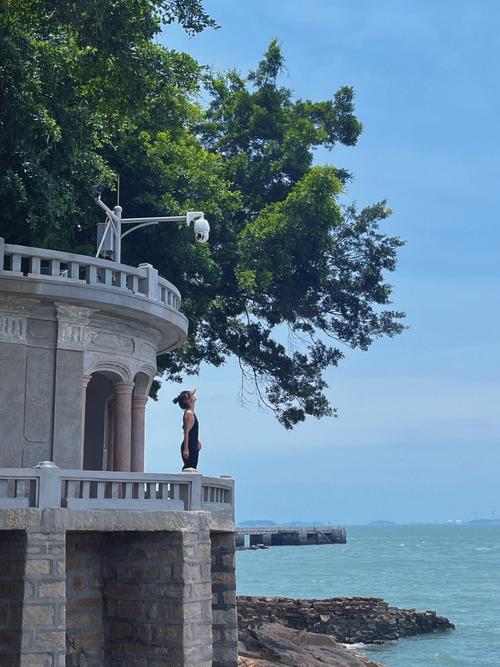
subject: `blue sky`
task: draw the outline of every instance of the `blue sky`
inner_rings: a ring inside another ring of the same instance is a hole
[[[186,51],[216,70],[235,68],[244,72],[255,66],[272,37],[279,38],[288,66],[282,80],[300,98],[327,99],[344,83],[356,89],[356,111],[365,128],[356,147],[317,153],[316,161],[349,168],[356,176],[345,197],[363,206],[386,197],[394,213],[383,229],[405,239],[397,270],[392,276],[395,307],[406,311],[408,330],[397,339],[377,341],[367,353],[348,351],[340,368],[327,373],[328,395],[340,411],[337,419],[310,420],[289,433],[276,423],[272,415],[253,404],[244,408],[238,403],[239,371],[231,360],[221,369],[203,367],[199,377],[186,382],[198,386],[201,439],[205,444],[199,469],[206,474],[232,474],[237,482],[237,519],[319,520],[345,524],[384,519],[396,521],[442,521],[500,514],[500,223],[498,151],[500,130],[500,94],[496,64],[500,47],[500,5],[496,1],[366,0],[255,0],[243,2],[208,0],[204,5],[222,27],[190,39],[178,28],[167,28],[162,39],[167,46]],[[147,408],[147,470],[178,470],[182,413],[171,402],[179,387],[164,385],[158,402]]]

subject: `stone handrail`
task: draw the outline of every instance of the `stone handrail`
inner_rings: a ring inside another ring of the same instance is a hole
[[[5,244],[4,239],[0,237],[0,274],[33,279],[39,279],[76,284],[86,284],[90,286],[118,290],[140,295],[154,301],[160,301],[176,310],[180,310],[181,296],[176,287],[167,280],[158,276],[158,271],[149,264],[140,264],[137,268],[107,260],[84,255],[18,245]]]
[[[64,507],[68,509],[113,509],[175,511],[190,511],[203,510],[230,517],[234,516],[234,481],[228,477],[213,478],[194,473],[171,474],[75,470],[63,470],[49,462],[44,462],[32,469],[22,469],[8,468],[0,469],[0,509],[35,507],[42,509]]]

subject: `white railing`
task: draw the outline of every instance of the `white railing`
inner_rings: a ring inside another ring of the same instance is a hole
[[[234,483],[232,479],[227,477],[216,478],[208,477],[202,477],[201,484],[201,509],[215,513],[225,513],[228,507],[234,508]]]
[[[176,511],[209,511],[229,517],[234,516],[234,481],[228,477],[213,478],[194,473],[168,474],[110,472],[106,471],[62,470],[50,462],[43,462],[33,469],[0,469],[0,509],[36,507],[40,508],[61,507],[74,510],[103,509],[118,509]]]
[[[181,300],[180,293],[174,285],[165,279],[158,276],[158,271],[148,264],[141,264],[137,268],[94,257],[38,248],[9,244],[5,244],[4,239],[0,238],[0,274],[76,284],[86,284],[93,287],[106,288],[141,295],[151,300],[160,301],[176,310],[180,310]]]
[[[62,484],[61,504],[69,509],[142,509],[189,510],[192,493],[191,487],[193,480],[186,480],[186,475],[170,475],[123,473],[115,473],[92,471],[72,471],[62,470],[60,476]]]
[[[37,498],[37,476],[32,469],[20,469],[12,468],[0,470],[0,508],[6,508],[27,507],[34,506]]]

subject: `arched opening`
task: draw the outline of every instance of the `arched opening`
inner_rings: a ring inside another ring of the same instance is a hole
[[[113,427],[112,413],[113,409],[113,383],[121,378],[111,373],[103,372],[94,372],[91,377],[86,389],[83,461],[83,469],[92,470],[107,470],[112,469]]]
[[[84,378],[89,379],[85,392],[85,408],[83,454],[83,469],[90,470],[130,471],[139,472],[144,471],[145,408],[147,401],[147,395],[153,375],[143,371],[137,372],[132,383],[112,371],[99,370]]]

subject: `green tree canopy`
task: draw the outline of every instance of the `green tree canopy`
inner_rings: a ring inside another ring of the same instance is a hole
[[[345,346],[367,349],[376,336],[392,336],[402,331],[401,313],[389,309],[391,289],[385,273],[394,270],[399,239],[381,233],[379,224],[391,214],[383,201],[358,212],[354,206],[342,207],[338,201],[351,176],[340,167],[312,165],[315,148],[355,144],[362,128],[354,113],[354,91],[344,85],[327,101],[300,100],[278,82],[285,62],[277,41],[271,42],[259,65],[245,77],[234,71],[213,75],[188,55],[161,46],[154,40],[162,25],[177,21],[192,33],[214,24],[198,0],[58,0],[31,0],[20,3],[9,0],[1,8],[2,52],[0,71],[0,197],[3,213],[0,232],[8,241],[91,253],[95,243],[95,225],[100,216],[90,196],[91,187],[99,181],[111,188],[120,174],[121,198],[127,217],[204,210],[213,226],[209,245],[194,244],[188,230],[171,226],[137,231],[133,244],[124,243],[124,261],[152,263],[182,291],[184,310],[190,321],[190,336],[184,348],[159,359],[160,375],[178,381],[184,373],[196,373],[203,361],[219,366],[231,355],[238,357],[244,382],[249,382],[287,428],[311,415],[318,417],[334,413],[325,395],[324,370],[339,363]],[[210,102],[203,107],[199,101],[202,87]]]

